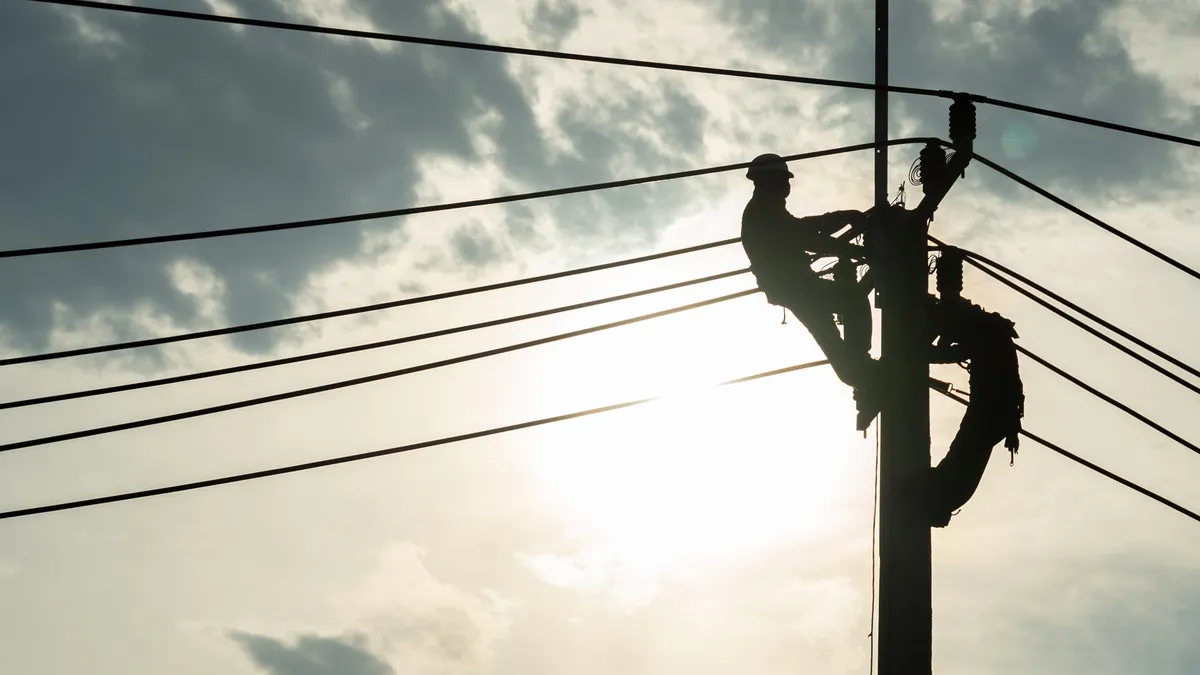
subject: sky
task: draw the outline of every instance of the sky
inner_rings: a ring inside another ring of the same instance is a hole
[[[658,394],[668,397],[648,406],[349,465],[158,498],[0,522],[0,672],[34,675],[316,675],[867,672],[870,649],[874,435],[855,434],[851,393],[825,368],[715,389],[724,380],[822,358],[803,328],[756,295],[653,321],[373,384],[128,432],[9,452],[0,457],[0,510],[133,490],[412,443]],[[6,249],[251,225],[471,199],[745,161],[762,152],[797,153],[872,140],[871,93],[625,68],[60,8],[13,0],[0,7],[0,243]],[[512,279],[734,237],[751,185],[736,172],[584,195],[270,234],[6,260],[0,266],[0,358],[266,320]],[[1200,550],[1196,523],[1025,440],[1013,466],[999,449],[974,499],[933,540],[934,668],[947,674],[1180,674],[1200,671]],[[1042,3],[917,0],[892,7],[892,83],[963,91],[1200,138],[1200,8],[1183,0],[1066,0]],[[403,0],[159,0],[156,6],[455,39],[866,81],[873,75],[871,1]],[[1197,282],[987,169],[973,164],[936,215],[932,233],[1006,264],[1190,363],[1200,363],[1200,323],[1185,309]],[[0,401],[122,383],[396,337],[623,293],[745,267],[736,246],[571,279],[323,322],[130,352],[7,367]],[[1200,265],[1197,149],[981,106],[977,151],[1192,266]],[[333,359],[97,398],[0,411],[0,444],[174,412],[425,363],[733,293],[754,286],[742,276],[598,308]],[[1183,448],[1026,360],[1026,428],[1193,509],[1200,508],[1200,464]],[[1192,394],[969,268],[965,295],[1015,321],[1022,344],[1185,437],[1200,442]],[[870,152],[797,163],[789,207],[796,215],[870,206],[873,193]],[[946,136],[946,101],[891,96],[891,136]],[[962,410],[939,398],[932,401],[932,460],[946,452]],[[919,147],[892,150],[889,183],[900,186]],[[937,366],[934,375],[966,385],[962,371]]]

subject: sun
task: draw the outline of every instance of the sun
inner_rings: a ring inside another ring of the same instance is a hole
[[[562,351],[540,361],[529,383],[529,394],[585,407],[656,394],[664,397],[643,406],[558,425],[539,435],[535,471],[570,523],[628,566],[648,572],[747,555],[765,548],[821,534],[837,524],[837,512],[860,475],[866,441],[855,440],[849,391],[825,368],[725,387],[712,386],[720,381],[820,358],[806,332],[796,326],[776,330],[779,314],[751,301],[607,335],[578,350]],[[869,495],[870,483],[852,488]]]

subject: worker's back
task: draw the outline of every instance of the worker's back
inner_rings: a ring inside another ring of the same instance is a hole
[[[807,234],[804,219],[795,217],[787,211],[785,198],[781,196],[765,196],[756,192],[743,211],[741,233],[743,247],[750,262],[752,271],[769,300],[774,292],[793,288],[797,285],[814,282],[818,279],[807,263],[804,246]]]

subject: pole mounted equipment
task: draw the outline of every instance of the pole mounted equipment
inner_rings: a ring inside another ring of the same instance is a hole
[[[964,256],[961,250],[955,247],[945,247],[938,258],[936,266],[936,288],[939,296],[944,302],[960,298],[963,290]]]
[[[930,141],[921,151],[910,172],[910,181],[915,185],[921,185],[925,194],[938,189],[945,184],[947,176],[946,166],[948,159],[947,153],[940,143]]]
[[[969,94],[961,93],[955,95],[954,101],[949,108],[949,138],[955,149],[956,154],[965,153],[968,158],[973,154],[973,143],[977,134],[977,112]],[[964,163],[961,175],[965,176],[965,165]]]

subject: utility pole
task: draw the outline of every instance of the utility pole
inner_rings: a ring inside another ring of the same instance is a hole
[[[879,675],[930,675],[932,651],[931,567],[930,525],[922,507],[930,466],[930,450],[926,298],[928,285],[925,238],[927,219],[890,217],[888,202],[888,97],[889,33],[888,0],[876,0],[875,109],[875,184],[877,261],[881,332],[881,360],[884,371],[884,406],[880,416],[879,552],[880,560],[878,625],[877,630]]]

